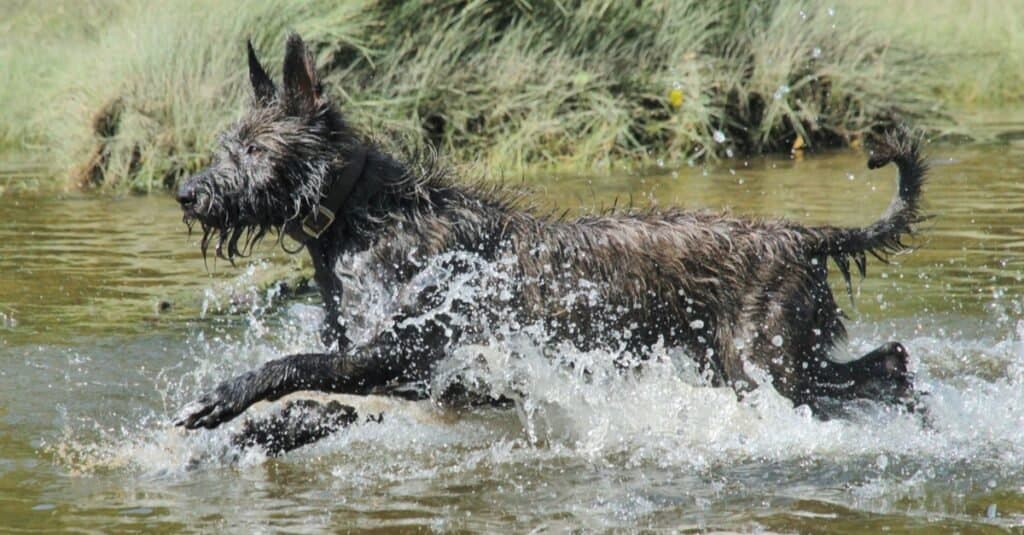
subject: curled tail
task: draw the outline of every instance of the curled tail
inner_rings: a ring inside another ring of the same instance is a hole
[[[816,255],[832,257],[842,273],[851,294],[850,259],[854,261],[862,278],[866,273],[866,252],[885,262],[889,255],[909,249],[902,237],[914,234],[914,225],[926,219],[921,212],[919,203],[927,169],[927,165],[920,152],[921,136],[901,127],[888,132],[871,150],[868,165],[869,169],[876,169],[894,161],[899,171],[898,189],[888,207],[880,218],[869,226],[861,228],[847,228],[821,227],[816,229],[813,251]]]

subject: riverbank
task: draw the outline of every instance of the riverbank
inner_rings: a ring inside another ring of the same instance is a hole
[[[272,71],[277,71],[286,33],[295,29],[314,45],[327,87],[352,120],[378,137],[401,140],[400,145],[434,144],[457,165],[473,165],[505,177],[541,169],[588,171],[666,165],[768,152],[789,152],[796,144],[812,149],[850,144],[895,122],[909,121],[939,133],[970,133],[958,122],[958,112],[970,106],[1004,106],[1021,98],[1021,18],[1006,2],[866,3],[842,1],[832,5],[798,1],[650,2],[637,6],[595,0],[496,2],[305,1],[215,2],[184,1],[165,5],[120,0],[53,1],[48,3],[12,2],[0,7],[0,28],[7,37],[0,49],[0,148],[39,155],[54,181],[144,192],[165,188],[204,164],[217,131],[241,112],[248,98],[243,43],[251,37]]]

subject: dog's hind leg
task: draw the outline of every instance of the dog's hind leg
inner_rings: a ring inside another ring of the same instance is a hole
[[[828,362],[814,373],[812,380],[812,394],[817,397],[847,400],[859,398],[895,404],[903,404],[912,409],[914,393],[912,381],[913,377],[908,370],[908,353],[902,344],[890,342],[853,361],[845,363]]]
[[[721,327],[716,329],[714,350],[708,359],[712,373],[712,386],[724,383],[733,388],[740,399],[755,388],[759,385],[746,373],[745,364],[750,351],[748,338],[732,329]]]

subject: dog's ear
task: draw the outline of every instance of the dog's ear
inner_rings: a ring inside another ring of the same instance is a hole
[[[276,88],[273,82],[264,70],[257,57],[250,39],[247,43],[249,73],[249,77],[252,85],[256,103],[263,106],[267,105],[273,100],[276,95]]]
[[[320,97],[320,88],[317,78],[313,58],[300,37],[293,33],[288,37],[283,69],[284,83],[284,95],[287,107],[293,113],[310,113],[316,108]]]

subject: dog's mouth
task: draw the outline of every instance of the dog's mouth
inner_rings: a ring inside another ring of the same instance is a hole
[[[234,255],[231,247],[233,230],[231,226],[215,220],[210,214],[209,197],[198,188],[191,184],[187,184],[177,193],[177,200],[182,210],[182,221],[187,227],[189,236],[192,235],[197,226],[202,233],[200,245],[204,260],[207,258],[211,245],[216,244],[214,251],[216,257],[224,258],[230,261]]]
[[[203,186],[197,186],[183,192],[179,192],[177,196],[177,200],[182,210],[184,219],[189,220],[200,220],[208,223],[217,216],[216,212],[220,211],[221,207],[215,206],[214,194]]]
[[[211,246],[215,256],[233,263],[235,258],[244,258],[250,256],[255,246],[269,231],[271,227],[259,226],[244,226],[222,227],[207,224],[197,219],[190,219],[186,217],[184,221],[191,235],[197,224],[202,234],[200,241],[200,247],[204,260],[208,258]]]
[[[222,220],[200,212],[190,207],[183,207],[183,223],[187,226],[190,237],[197,228],[201,232],[200,247],[204,260],[208,258],[211,247],[216,258],[227,260],[233,264],[235,258],[244,258],[250,256],[256,244],[263,239],[270,230],[275,229],[280,233],[280,226],[264,223],[227,223]]]
[[[190,236],[197,223],[205,236],[212,233],[217,229],[228,227],[214,211],[210,195],[202,191],[193,190],[187,194],[179,193],[177,199],[182,210],[182,221],[188,228]]]

